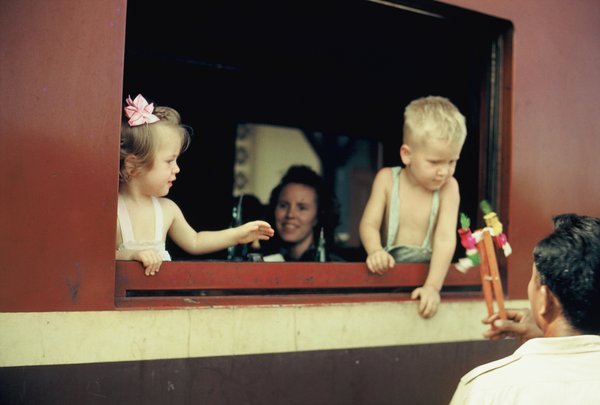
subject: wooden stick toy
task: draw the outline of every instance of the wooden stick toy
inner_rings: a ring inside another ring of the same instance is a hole
[[[496,213],[492,211],[488,203],[484,200],[481,204],[486,224],[485,228],[470,232],[470,220],[463,212],[460,219],[461,227],[458,231],[462,245],[466,251],[466,257],[459,259],[455,266],[458,270],[464,273],[473,266],[479,265],[482,283],[482,290],[489,316],[494,313],[494,299],[497,305],[499,317],[506,320],[506,315],[503,292],[494,245],[502,249],[506,258],[513,252],[503,232],[503,228]]]

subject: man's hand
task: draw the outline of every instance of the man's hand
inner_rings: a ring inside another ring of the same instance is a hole
[[[519,339],[522,343],[532,338],[543,337],[543,333],[532,317],[529,309],[511,310],[506,310],[507,316],[506,320],[500,319],[498,314],[494,314],[482,320],[482,323],[491,325],[491,328],[483,333],[484,337],[491,340],[497,340],[509,337]]]

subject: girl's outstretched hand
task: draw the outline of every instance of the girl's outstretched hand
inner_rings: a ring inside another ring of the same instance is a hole
[[[256,240],[267,240],[271,238],[274,234],[274,230],[269,223],[259,220],[254,221],[241,225],[236,229],[240,232],[237,242],[238,244],[248,243],[252,242]]]

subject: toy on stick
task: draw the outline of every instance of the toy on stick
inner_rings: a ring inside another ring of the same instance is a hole
[[[470,219],[462,212],[460,218],[461,226],[458,230],[462,245],[466,251],[466,256],[460,259],[455,266],[458,270],[464,273],[473,266],[479,265],[482,283],[482,289],[489,316],[494,313],[494,297],[497,303],[500,319],[506,319],[502,286],[500,278],[494,245],[502,249],[506,257],[510,255],[512,251],[496,213],[492,211],[488,202],[484,200],[480,205],[484,214],[485,228],[470,232]]]
[[[464,273],[470,268],[480,263],[480,259],[477,248],[477,244],[481,239],[481,232],[473,234],[470,229],[470,218],[465,214],[461,212],[460,217],[461,228],[458,231],[460,237],[461,245],[465,248],[466,256],[458,260],[460,261],[454,266],[460,271]]]
[[[484,213],[484,220],[487,226],[492,229],[492,236],[497,248],[502,249],[506,258],[512,253],[512,249],[508,241],[506,236],[503,232],[503,226],[501,222],[500,222],[496,213],[492,211],[490,204],[486,200],[482,200],[480,204],[481,209]]]

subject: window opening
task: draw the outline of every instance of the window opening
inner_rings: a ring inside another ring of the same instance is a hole
[[[461,189],[461,211],[479,220],[478,203],[483,199],[489,200],[503,218],[507,217],[508,186],[510,110],[508,89],[511,78],[511,22],[436,2],[424,4],[405,1],[328,2],[317,9],[302,1],[277,2],[272,0],[236,3],[235,7],[217,2],[190,6],[186,1],[174,0],[167,9],[147,7],[142,0],[129,0],[128,5],[123,95],[140,92],[181,112],[184,122],[194,128],[195,135],[191,146],[180,158],[181,173],[169,196],[179,204],[191,225],[199,230],[222,229],[230,225],[232,209],[249,178],[241,167],[240,133],[266,128],[294,128],[314,151],[316,165],[346,204],[338,236],[348,261],[364,261],[364,253],[357,236],[356,216],[360,216],[366,197],[348,201],[348,187],[355,182],[368,189],[377,168],[399,164],[403,109],[410,100],[423,95],[434,94],[449,97],[467,117],[468,136],[456,173]],[[362,153],[369,158],[363,171],[350,180],[341,166],[329,167],[331,150],[342,150],[344,145],[365,143]],[[227,251],[192,258],[169,242],[168,247],[175,261],[226,260]],[[162,27],[147,41],[148,26]],[[457,244],[455,260],[462,255],[461,245]]]

